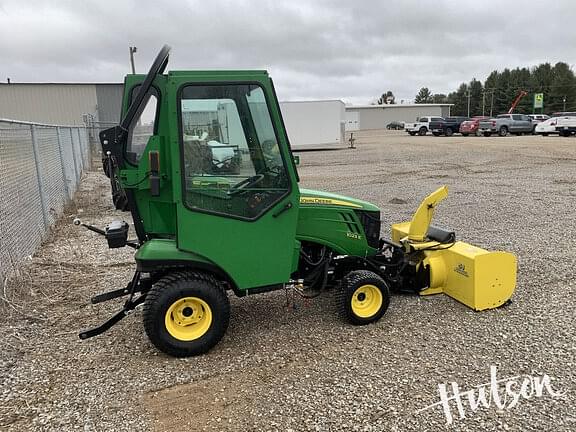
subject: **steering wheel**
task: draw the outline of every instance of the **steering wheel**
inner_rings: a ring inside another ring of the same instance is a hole
[[[266,177],[262,174],[257,174],[247,178],[241,181],[230,188],[226,193],[230,196],[236,195],[243,192],[250,187],[255,185],[259,183]]]

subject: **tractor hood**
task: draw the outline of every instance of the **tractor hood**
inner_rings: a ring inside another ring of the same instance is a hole
[[[378,207],[368,202],[340,195],[327,192],[300,188],[300,205],[323,206],[331,206],[344,207],[361,210],[374,211],[381,211]]]

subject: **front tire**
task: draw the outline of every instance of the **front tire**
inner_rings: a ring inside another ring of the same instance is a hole
[[[409,132],[410,137],[411,136],[415,136],[416,134],[416,132]]]
[[[425,127],[421,127],[418,132],[419,135],[421,136],[425,136],[427,132],[427,128]]]
[[[339,314],[342,318],[354,325],[364,325],[378,321],[385,314],[390,302],[390,291],[385,281],[375,273],[365,270],[351,271],[343,278],[336,294],[336,301]]]
[[[491,132],[484,132],[483,135],[485,137],[489,137],[491,136]]]
[[[462,133],[462,136],[466,137],[470,135],[467,133]]]
[[[447,128],[445,131],[445,135],[448,137],[452,136],[454,132],[451,128]]]
[[[508,132],[508,128],[505,126],[503,126],[499,128],[499,136],[503,137],[507,136]]]
[[[198,272],[183,272],[171,273],[159,280],[146,296],[143,312],[144,328],[150,340],[156,348],[169,355],[177,357],[185,357],[203,354],[216,345],[222,338],[228,326],[230,314],[230,304],[226,292],[220,283],[209,274]]]

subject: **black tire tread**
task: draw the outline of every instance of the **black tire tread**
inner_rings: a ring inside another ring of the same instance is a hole
[[[374,272],[366,270],[357,270],[349,273],[342,279],[340,285],[337,289],[335,295],[336,306],[338,314],[342,319],[356,325],[363,325],[378,321],[384,314],[388,308],[390,303],[390,291],[388,286],[384,280]],[[372,283],[380,288],[383,296],[383,305],[380,311],[372,318],[361,318],[353,315],[349,306],[350,300],[353,293],[361,283]]]
[[[230,304],[225,290],[219,281],[211,275],[207,273],[198,271],[187,271],[183,270],[170,273],[165,275],[155,283],[153,287],[146,296],[143,308],[143,322],[146,333],[155,347],[169,355],[176,357],[184,357],[203,354],[213,347],[223,336],[228,326],[230,315]],[[197,282],[204,284],[204,289],[210,289],[215,291],[217,303],[215,309],[219,311],[220,317],[218,322],[213,323],[216,327],[216,333],[214,337],[200,343],[195,343],[193,348],[178,348],[166,341],[163,336],[158,330],[156,319],[159,312],[158,310],[161,306],[161,297],[168,289],[180,286],[184,289],[188,284]]]

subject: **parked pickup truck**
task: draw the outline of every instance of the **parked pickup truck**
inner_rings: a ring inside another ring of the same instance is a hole
[[[469,120],[467,117],[448,117],[441,121],[431,121],[429,124],[429,128],[434,136],[438,136],[442,135],[451,136],[455,133],[459,133],[460,126],[463,122]]]
[[[405,130],[412,136],[417,134],[422,136],[426,134],[430,129],[430,122],[435,122],[444,121],[443,117],[434,117],[424,116],[426,117],[421,117],[414,123],[405,123]]]
[[[505,136],[509,133],[520,135],[524,133],[533,133],[533,128],[532,119],[526,115],[522,114],[502,114],[494,118],[486,120],[480,122],[478,130],[485,136],[489,136],[494,133],[498,133],[501,136]]]
[[[567,137],[571,135],[576,133],[576,116],[568,116],[562,117],[557,119],[556,126],[556,132],[561,136]]]

